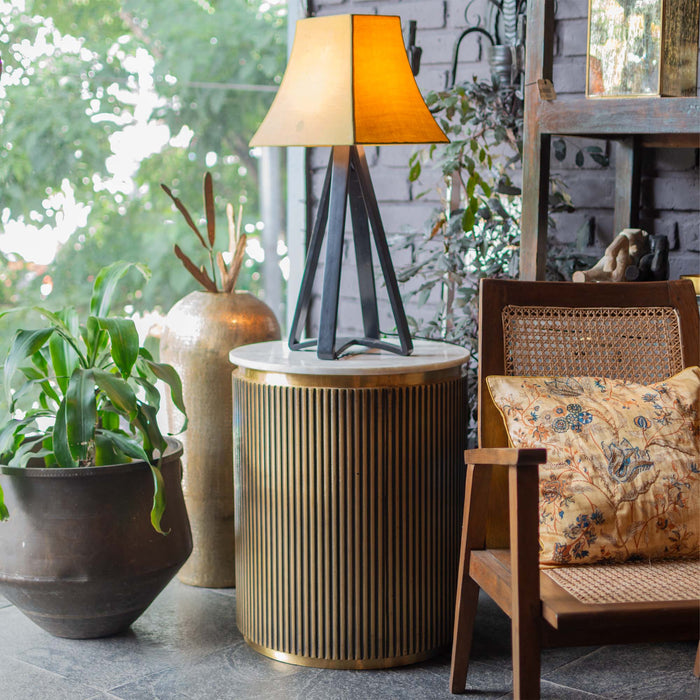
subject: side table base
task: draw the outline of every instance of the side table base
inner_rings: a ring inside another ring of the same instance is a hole
[[[447,650],[447,646],[418,653],[391,658],[351,659],[329,659],[292,654],[261,646],[248,638],[243,637],[247,644],[255,651],[265,656],[284,663],[310,667],[346,670],[362,670],[381,669],[409,665],[429,659]]]
[[[451,643],[464,481],[463,451],[465,439],[464,388],[461,372],[462,355],[458,354],[453,366],[413,372],[405,357],[394,361],[407,371],[384,374],[355,372],[346,376],[256,370],[240,366],[233,375],[237,625],[249,645],[261,653],[284,662],[317,667],[359,669],[407,665],[433,656]],[[339,366],[319,361],[321,369]],[[343,367],[364,361],[352,358]]]

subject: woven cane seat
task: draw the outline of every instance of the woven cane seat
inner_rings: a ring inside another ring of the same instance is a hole
[[[595,376],[644,383],[649,383],[663,380],[683,369],[680,328],[677,312],[670,307],[609,307],[579,308],[544,306],[523,306],[507,305],[502,310],[506,374],[518,376]]]
[[[560,567],[544,570],[545,574],[558,585],[584,604],[603,604],[695,600],[700,598],[700,560],[666,560],[662,561],[627,563],[623,565],[595,564],[569,567]]]

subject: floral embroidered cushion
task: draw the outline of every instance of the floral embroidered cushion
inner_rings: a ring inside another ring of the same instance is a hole
[[[493,399],[502,415],[513,447],[547,447],[547,463],[539,467],[540,564],[551,565],[666,558],[697,557],[700,553],[700,368],[691,366],[667,380],[647,386],[612,379],[588,377],[564,378],[491,376],[486,380]]]

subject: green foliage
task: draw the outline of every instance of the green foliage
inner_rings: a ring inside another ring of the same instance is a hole
[[[165,4],[141,0],[96,0],[73,2],[66,0],[28,0],[24,3],[0,3],[0,49],[4,66],[0,98],[0,168],[1,216],[20,221],[55,227],[61,217],[60,206],[51,200],[68,184],[78,203],[90,209],[89,222],[72,235],[45,272],[53,279],[52,304],[62,306],[89,295],[92,271],[114,260],[135,257],[148,262],[154,274],[153,283],[138,296],[125,284],[116,303],[133,306],[138,311],[166,308],[196,287],[171,252],[182,230],[170,224],[176,212],[158,189],[158,182],[168,181],[183,201],[197,201],[199,175],[206,166],[212,172],[219,202],[246,203],[247,223],[258,221],[257,160],[251,156],[248,142],[272,100],[272,92],[238,89],[239,85],[275,85],[280,79],[286,56],[286,7],[272,4],[265,12],[253,0],[230,0],[226,3],[174,0]],[[134,164],[133,181],[112,183],[112,145],[133,127],[167,128],[173,138],[186,126],[193,136],[177,145],[171,143]],[[35,284],[14,289],[20,303],[37,290]],[[248,269],[243,284],[256,286]],[[11,306],[0,291],[0,305]]]
[[[0,423],[0,463],[24,468],[30,458],[43,458],[44,466],[68,468],[117,464],[141,458],[151,466],[154,483],[154,498],[151,521],[155,530],[162,533],[160,523],[165,504],[159,464],[166,442],[155,420],[161,398],[155,382],[160,379],[169,386],[175,406],[185,414],[180,378],[171,366],[155,362],[148,351],[140,345],[134,321],[109,314],[119,283],[131,269],[147,280],[151,274],[144,265],[116,261],[96,275],[90,302],[90,311],[84,324],[80,324],[78,315],[72,307],[56,313],[42,307],[33,307],[46,323],[44,328],[17,330],[4,361],[4,390],[8,408]],[[0,488],[0,520],[8,517]]]
[[[415,283],[408,295],[415,297],[419,307],[424,309],[429,299],[440,303],[426,307],[437,310],[429,317],[408,319],[417,335],[458,343],[471,351],[467,379],[470,420],[469,439],[473,444],[476,434],[478,285],[480,279],[487,277],[517,277],[519,265],[521,190],[514,180],[514,172],[522,160],[523,104],[513,94],[476,78],[449,90],[429,93],[425,101],[450,140],[449,144],[429,147],[413,154],[409,162],[409,181],[419,183],[432,174],[438,176],[437,191],[442,201],[428,225],[429,233],[420,232],[403,236],[394,245],[410,252],[410,263],[397,271],[399,281]],[[551,182],[549,201],[550,212],[571,211],[573,203],[560,182],[554,177]],[[551,276],[562,277],[561,270],[576,267],[580,256],[577,251],[560,251],[551,270]],[[555,158],[559,157],[566,147],[555,141]],[[597,149],[589,152],[596,162],[601,154]]]

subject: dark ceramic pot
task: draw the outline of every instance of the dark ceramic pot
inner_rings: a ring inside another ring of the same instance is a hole
[[[166,536],[156,533],[150,523],[153,483],[149,466],[143,462],[101,467],[66,469],[0,467],[0,478],[10,516],[8,521],[0,523],[0,593],[37,624],[55,636],[74,638],[91,638],[112,635],[125,629],[140,616],[180,568],[192,550],[192,539],[181,487],[181,444],[172,440],[161,462],[167,503],[162,523]]]

